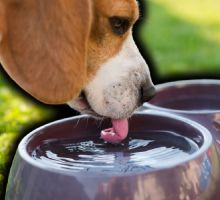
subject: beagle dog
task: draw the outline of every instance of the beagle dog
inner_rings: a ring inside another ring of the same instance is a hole
[[[132,112],[144,102],[150,99],[153,95],[155,91],[147,64],[141,55],[133,40],[132,33],[132,27],[139,17],[139,12],[137,0],[55,0],[52,2],[49,0],[0,0],[0,61],[6,71],[16,83],[38,100],[48,104],[61,104],[66,103],[76,110],[82,113],[91,114],[98,117],[107,117],[113,119],[113,128],[103,132],[102,137],[108,141],[119,141],[125,138],[127,134],[127,118],[131,116]]]

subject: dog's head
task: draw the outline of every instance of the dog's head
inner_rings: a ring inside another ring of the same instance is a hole
[[[132,27],[138,18],[139,14],[138,6],[136,0],[119,0],[115,1],[103,0],[56,0],[52,2],[48,0],[41,0],[37,1],[29,0],[2,0],[0,3],[0,60],[8,74],[24,89],[40,101],[51,104],[58,104],[67,103],[75,109],[83,113],[90,113],[115,119],[128,117],[139,106],[153,95],[154,89],[150,76],[148,67],[138,50],[132,38]]]

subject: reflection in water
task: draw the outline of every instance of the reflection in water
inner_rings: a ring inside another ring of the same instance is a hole
[[[33,159],[37,160],[42,163],[59,168],[79,172],[83,171],[88,172],[99,172],[121,174],[150,171],[160,168],[169,166],[179,162],[181,162],[198,149],[198,145],[193,141],[171,132],[163,131],[150,131],[152,132],[132,133],[132,137],[121,143],[116,145],[105,143],[99,139],[89,138],[83,141],[75,140],[60,140],[46,141],[35,149],[32,154]]]

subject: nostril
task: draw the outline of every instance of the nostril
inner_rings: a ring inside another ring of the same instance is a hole
[[[154,86],[153,86],[149,88],[145,86],[142,86],[141,89],[140,93],[141,97],[141,102],[143,103],[148,101],[154,97],[156,93],[156,90]]]

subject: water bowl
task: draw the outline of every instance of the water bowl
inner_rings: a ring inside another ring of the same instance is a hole
[[[157,93],[155,97],[147,103],[143,104],[149,108],[156,109],[172,112],[187,114],[203,114],[215,112],[220,112],[220,80],[188,80],[184,81],[180,81],[172,82],[161,84],[156,86],[157,90]]]
[[[157,89],[157,93],[155,97],[147,103],[143,104],[145,108],[149,108],[155,110],[159,110],[180,115],[191,119],[198,122],[204,126],[209,129],[214,139],[215,144],[218,150],[220,157],[220,80],[187,80],[185,81],[180,81],[167,83],[155,86]]]
[[[212,137],[210,133],[206,128],[194,121],[173,114],[151,110],[143,112],[137,113],[129,120],[129,136],[126,140],[119,144],[109,144],[100,139],[100,131],[111,126],[109,119],[101,122],[87,116],[80,116],[57,121],[39,128],[27,135],[21,142],[18,147],[10,172],[5,199],[10,200],[114,200],[162,200],[195,199],[216,199],[217,192],[216,184],[219,180],[220,167],[217,153],[212,141]]]

